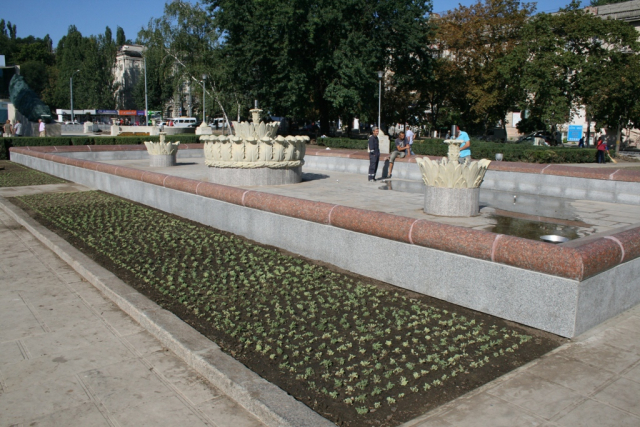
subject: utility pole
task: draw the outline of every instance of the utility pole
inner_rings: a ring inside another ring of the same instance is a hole
[[[382,80],[384,73],[384,71],[378,71],[377,74],[378,74],[379,84],[379,102],[378,121],[378,129],[380,129],[381,123],[381,86]]]
[[[203,91],[203,123],[207,124],[206,123],[206,113],[205,115],[206,110],[205,97],[206,91],[205,84],[207,76],[204,74],[202,75]]]
[[[71,74],[70,81],[70,98],[71,116],[71,120],[72,124],[73,124],[75,120],[74,116],[73,97],[73,77],[76,73],[80,71],[81,70],[76,70]]]
[[[145,126],[148,126],[149,122],[148,111],[148,104],[147,83],[147,72],[146,61],[146,57],[144,57],[144,67],[145,87]]]

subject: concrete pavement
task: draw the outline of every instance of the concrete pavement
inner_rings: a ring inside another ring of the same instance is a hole
[[[250,414],[200,376],[86,281],[4,212],[0,210],[0,426],[210,426],[257,427],[263,425]],[[35,192],[35,187],[23,191]]]

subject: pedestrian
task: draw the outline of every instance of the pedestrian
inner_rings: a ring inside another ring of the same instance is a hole
[[[450,132],[451,131],[447,131],[446,135],[445,136],[445,140],[449,140],[451,135]]]
[[[39,137],[46,137],[46,128],[45,124],[42,119],[40,119],[38,120],[39,124]]]
[[[22,135],[22,125],[19,120],[16,120],[16,123],[14,127],[14,135],[17,137],[21,137]]]
[[[11,137],[13,132],[12,126],[10,120],[7,119],[3,129],[3,137]]]
[[[415,155],[414,150],[413,152],[412,146],[414,141],[415,135],[413,131],[407,126],[406,129],[406,138],[410,148],[409,151],[410,155]]]
[[[372,133],[368,141],[368,147],[370,162],[368,178],[368,182],[374,182],[376,181],[375,177],[378,167],[380,155],[379,146],[379,138],[378,140],[379,129],[376,127],[374,127]]]
[[[606,163],[605,155],[605,151],[608,155],[608,149],[606,140],[602,134],[598,139],[597,142],[597,147],[596,160],[598,164],[602,163],[602,164]]]
[[[398,135],[398,138],[395,140],[396,150],[393,151],[390,157],[389,163],[389,167],[388,178],[392,178],[392,172],[394,165],[396,157],[405,158],[410,152],[411,148],[405,136],[405,132],[401,131]]]
[[[584,148],[584,143],[585,139],[584,136],[580,138],[578,146],[580,148]]]
[[[458,160],[460,164],[470,161],[471,157],[470,143],[470,139],[467,133],[463,131],[460,131],[460,127],[456,126],[456,140],[461,141],[459,158]]]

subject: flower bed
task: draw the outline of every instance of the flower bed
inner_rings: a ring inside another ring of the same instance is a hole
[[[176,217],[104,193],[84,192],[18,197],[18,203],[30,210],[33,215],[130,284],[182,318],[260,375],[284,389],[322,415],[340,425],[397,425],[535,358],[557,345],[559,340],[494,318],[363,278]]]
[[[65,183],[67,181],[21,165],[7,161],[0,161],[0,187],[11,187],[37,185],[54,184]]]

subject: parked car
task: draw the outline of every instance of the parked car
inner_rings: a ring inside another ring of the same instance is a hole
[[[76,120],[73,121],[69,120],[64,122],[65,125],[77,125],[82,124],[80,123]]]
[[[527,135],[523,136],[519,138],[516,142],[518,144],[526,144],[538,146],[552,146],[556,145],[556,140],[550,132],[546,131],[537,131]]]
[[[481,137],[482,140],[496,142],[500,142],[504,143],[507,139],[507,133],[505,129],[501,128],[494,128],[487,130],[486,134]]]

